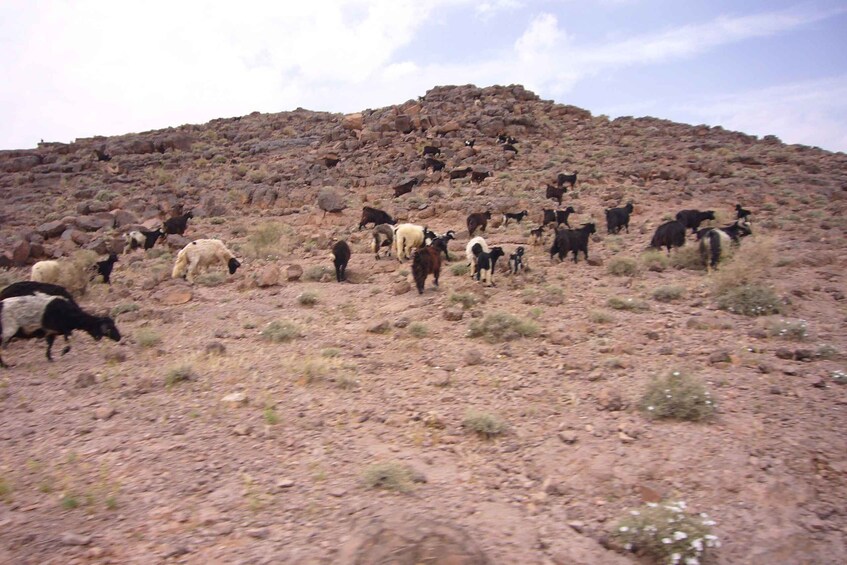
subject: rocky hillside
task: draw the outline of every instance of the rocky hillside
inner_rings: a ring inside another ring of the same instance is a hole
[[[46,257],[83,262],[123,248],[123,234],[189,209],[195,213],[184,236],[172,235],[151,250],[121,255],[108,286],[94,281],[78,291],[85,310],[112,313],[124,339],[98,343],[77,332],[71,352],[48,364],[41,341],[15,341],[1,353],[10,367],[0,374],[0,563],[625,563],[658,561],[643,539],[628,547],[622,521],[649,514],[646,503],[686,502],[681,512],[721,542],[704,550],[707,563],[835,563],[847,560],[847,461],[843,432],[847,419],[847,306],[843,276],[847,258],[847,156],[722,129],[647,118],[609,118],[542,99],[520,87],[435,87],[418,100],[350,115],[299,110],[226,119],[137,134],[40,144],[38,149],[0,152],[0,284],[28,278],[30,264]],[[362,204],[383,209],[400,219],[458,233],[437,289],[429,278],[423,296],[410,283],[410,264],[373,258],[369,230],[357,231]],[[645,250],[656,227],[682,209],[716,210],[720,226],[732,220],[737,202],[752,211],[753,235],[713,274],[700,265],[694,239],[669,256]],[[570,224],[597,223],[587,261],[551,261],[546,245],[531,246],[528,233],[556,203],[544,198],[545,184],[576,170],[579,179],[562,203],[575,208]],[[528,269],[513,277],[502,260],[491,289],[471,280],[463,265],[468,213],[493,211],[485,239],[510,251],[525,246]],[[192,285],[169,277],[177,250],[201,236],[221,238],[243,261],[235,276],[213,269]],[[347,239],[353,248],[347,283],[337,284],[328,255],[333,239]],[[628,233],[606,234],[604,209],[631,201],[635,207]],[[460,166],[493,173],[479,185],[445,174]],[[420,151],[437,146],[446,171],[427,171]],[[523,224],[500,225],[499,213],[527,209]],[[392,187],[415,178],[413,192],[394,199]],[[516,137],[517,154],[496,143],[500,132]],[[667,405],[678,419],[655,418]],[[670,387],[646,396],[666,376]]]

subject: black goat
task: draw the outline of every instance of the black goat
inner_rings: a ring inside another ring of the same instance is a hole
[[[107,259],[97,262],[96,267],[97,273],[102,276],[104,284],[110,284],[110,278],[114,265],[114,263],[118,261],[118,256],[114,253],[110,253]]]
[[[412,188],[418,184],[418,179],[414,177],[405,181],[400,184],[393,187],[394,195],[395,198],[412,191]]]
[[[190,218],[193,218],[193,213],[190,211],[178,216],[170,218],[164,222],[163,227],[164,234],[174,234],[183,235],[187,228],[187,223]]]
[[[414,255],[412,266],[412,272],[419,294],[423,293],[426,278],[429,274],[433,274],[434,284],[438,288],[438,280],[440,275],[441,263],[441,251],[434,246],[429,245],[417,250]]]
[[[715,214],[713,210],[701,211],[694,209],[682,210],[676,214],[675,218],[687,228],[692,229],[692,234],[696,233],[701,223],[707,220],[715,221]]]
[[[686,228],[680,221],[672,220],[658,226],[650,243],[650,248],[660,249],[665,246],[669,255],[672,247],[682,247],[685,242]]]
[[[521,246],[519,246],[514,253],[510,254],[508,262],[511,274],[517,274],[518,272],[523,270],[523,262],[524,248]]]
[[[465,178],[469,173],[473,172],[472,167],[467,167],[458,169],[451,170],[449,174],[450,180],[461,178]]]
[[[547,183],[546,187],[545,198],[557,200],[558,204],[561,205],[563,195],[568,191],[565,187],[556,187]]]
[[[423,148],[422,152],[422,156],[426,157],[428,155],[440,155],[441,151],[439,148],[432,146],[427,145]]]
[[[361,229],[371,222],[376,226],[380,224],[388,224],[392,225],[396,224],[396,220],[392,218],[389,214],[381,210],[367,206],[363,206],[361,219],[358,228]]]
[[[107,162],[111,160],[113,158],[109,154],[104,151],[106,150],[97,149],[93,150],[96,156],[98,161],[102,161]]]
[[[434,172],[443,170],[445,167],[445,163],[437,159],[428,156],[425,160],[425,169],[432,169]]]
[[[477,184],[481,183],[487,178],[493,176],[493,173],[489,171],[473,171],[471,174],[471,181]]]
[[[748,210],[744,209],[740,204],[736,204],[735,208],[736,214],[737,219],[742,219],[746,220],[752,213]]]
[[[508,144],[513,145],[518,143],[517,139],[511,136],[504,134],[499,134],[497,137],[497,142],[500,144]]]
[[[629,224],[630,216],[634,209],[632,202],[628,202],[626,206],[617,208],[607,209],[605,212],[607,224],[607,233],[612,234],[618,233],[623,228],[625,228],[627,233]]]
[[[481,250],[477,253],[476,246],[474,246],[474,253],[476,257],[475,271],[474,275],[477,281],[487,283],[491,286],[495,286],[493,279],[493,274],[495,269],[497,258],[504,256],[504,250],[500,246],[493,247],[487,252]]]
[[[11,297],[0,301],[0,331],[2,347],[5,348],[13,338],[27,339],[44,337],[47,342],[46,358],[52,362],[51,350],[57,334],[64,336],[66,343],[73,331],[78,329],[86,332],[98,341],[105,336],[117,342],[122,338],[112,318],[95,316],[85,312],[74,302],[59,296],[37,293],[33,295]],[[7,366],[0,356],[0,368]],[[63,354],[70,350],[70,346],[66,345]]]
[[[502,146],[504,151],[510,151],[516,154],[518,153],[518,149],[511,144],[505,144]]]
[[[467,226],[469,237],[472,237],[477,228],[480,228],[483,233],[486,231],[487,224],[491,217],[491,211],[487,211],[482,213],[472,213],[467,218]]]
[[[332,248],[332,252],[331,256],[334,264],[337,282],[342,282],[346,280],[346,271],[347,265],[351,256],[351,251],[349,246],[346,241],[342,240],[335,243]]]
[[[556,223],[556,210],[548,209],[544,209],[543,211],[542,228],[548,224],[552,223]]]
[[[448,242],[455,239],[455,234],[453,230],[449,230],[449,231],[442,235],[436,237],[430,240],[428,244],[444,253],[445,257],[448,262],[452,260],[449,256],[448,246]]]
[[[573,230],[558,230],[550,250],[551,260],[557,253],[561,262],[563,261],[568,252],[573,252],[574,263],[578,263],[578,255],[581,250],[584,254],[585,260],[588,261],[588,242],[590,235],[596,233],[596,228],[594,223],[586,223],[580,228]]]
[[[578,171],[574,171],[574,173],[570,175],[562,173],[557,175],[557,186],[560,188],[566,183],[570,184],[572,190],[573,189],[577,180]]]
[[[514,220],[518,223],[521,223],[522,219],[529,213],[526,209],[521,212],[517,213],[509,213],[511,212],[504,213],[504,226],[508,224],[509,220]]]
[[[565,224],[569,228],[571,227],[568,222],[568,219],[571,214],[576,212],[572,206],[568,206],[565,210],[555,210],[556,224],[557,227],[561,226],[561,224]]]
[[[544,225],[540,226],[540,227],[530,230],[530,235],[532,245],[538,245],[542,243],[543,239]]]

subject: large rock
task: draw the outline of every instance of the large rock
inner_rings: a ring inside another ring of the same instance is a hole
[[[269,287],[279,284],[280,278],[280,268],[275,264],[265,265],[256,277],[256,284],[260,287]]]
[[[395,117],[394,127],[398,132],[405,133],[403,134],[409,133],[413,130],[413,126],[411,118],[409,115],[399,115]]]
[[[21,266],[25,265],[30,256],[31,250],[31,246],[29,242],[25,240],[21,240],[15,244],[12,250],[11,257],[12,261],[15,266]]]
[[[346,208],[346,204],[341,196],[337,193],[331,190],[323,190],[318,196],[317,201],[318,207],[325,212],[341,212]]]
[[[79,216],[74,221],[75,225],[80,229],[84,231],[96,231],[103,228],[112,228],[114,225],[114,218],[109,213],[104,215],[90,216]]]
[[[286,269],[286,277],[289,282],[294,282],[300,280],[304,272],[303,268],[298,264],[291,264]]]
[[[360,113],[352,113],[344,116],[342,120],[342,126],[349,130],[361,130],[363,127],[363,115]]]
[[[41,236],[47,239],[56,237],[62,234],[67,227],[67,224],[62,221],[57,220],[55,221],[47,222],[37,227],[35,231]]]
[[[138,223],[138,217],[133,213],[129,211],[120,209],[114,211],[113,215],[115,223],[115,228],[119,228]]]

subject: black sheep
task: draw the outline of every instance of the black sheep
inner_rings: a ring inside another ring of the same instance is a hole
[[[57,335],[64,335],[66,343],[73,330],[83,330],[98,341],[105,336],[117,342],[122,338],[112,318],[95,316],[84,312],[77,304],[62,297],[38,293],[34,295],[11,297],[0,301],[0,333],[4,349],[13,338],[26,339],[45,337],[47,343],[46,358],[52,362],[51,349]],[[7,367],[4,361],[0,357],[0,367]],[[70,350],[69,345],[64,348],[63,354]]]
[[[351,251],[349,246],[346,241],[342,240],[334,243],[332,250],[332,258],[334,265],[336,274],[337,282],[342,282],[346,280],[346,268],[351,256]]]
[[[545,198],[557,200],[558,204],[561,205],[562,200],[563,196],[568,190],[564,187],[557,187],[547,184],[546,187]]]

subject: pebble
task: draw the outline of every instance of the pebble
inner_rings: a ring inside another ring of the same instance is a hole
[[[96,409],[94,413],[94,418],[100,420],[107,420],[111,418],[116,412],[115,408],[108,406],[104,406]]]
[[[79,546],[83,546],[87,545],[91,543],[92,537],[87,535],[83,535],[70,532],[65,532],[61,534],[60,540],[63,545]]]

